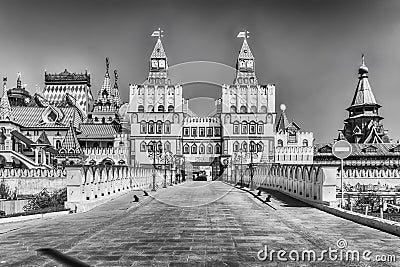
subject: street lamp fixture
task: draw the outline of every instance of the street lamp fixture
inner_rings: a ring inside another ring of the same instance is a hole
[[[161,141],[155,142],[157,141],[150,141],[148,145],[148,156],[153,159],[153,182],[152,191],[156,191],[155,185],[156,183],[156,158],[160,159],[162,152],[162,145]]]

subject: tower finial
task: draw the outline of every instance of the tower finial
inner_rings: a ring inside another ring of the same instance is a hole
[[[21,88],[21,74],[19,71],[17,74],[17,88]]]
[[[365,74],[367,74],[369,70],[368,71],[368,67],[365,64],[365,54],[363,53],[362,55],[361,64],[359,68],[359,71],[358,71],[360,75]]]
[[[153,31],[152,35],[150,36],[154,37],[158,37],[158,39],[161,39],[163,36],[163,30],[161,30],[161,28],[156,29],[158,30]]]
[[[365,65],[365,55],[366,54],[362,53],[362,65]]]
[[[117,70],[114,70],[115,82],[116,84],[118,80],[118,75]]]
[[[110,58],[106,57],[106,71],[108,74],[109,70],[109,59]]]

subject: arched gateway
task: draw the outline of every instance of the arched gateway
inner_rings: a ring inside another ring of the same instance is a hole
[[[221,174],[224,167],[228,168],[228,175],[234,175],[237,170],[246,168],[251,162],[260,164],[271,162],[274,156],[274,134],[273,130],[276,116],[275,107],[275,88],[274,84],[260,85],[256,76],[254,58],[247,41],[247,36],[243,34],[244,40],[237,59],[233,84],[228,84],[221,80],[221,97],[215,101],[216,109],[207,117],[197,117],[188,107],[188,100],[183,98],[183,88],[182,84],[172,82],[168,72],[168,60],[161,39],[161,32],[156,31],[157,41],[150,57],[149,75],[143,84],[130,84],[130,96],[129,109],[131,128],[131,161],[141,165],[160,164],[174,170],[183,170],[187,163],[191,163],[193,173],[208,171],[209,176],[216,180]],[[149,158],[148,150],[154,142],[161,142],[160,151],[156,157]],[[203,61],[201,66],[208,66]],[[221,158],[229,158],[222,162]],[[211,166],[211,170],[203,166]],[[190,66],[195,65],[192,61]]]

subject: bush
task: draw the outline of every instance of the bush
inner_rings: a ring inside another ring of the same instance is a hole
[[[4,178],[3,178],[0,183],[0,198],[7,199],[9,199],[11,197],[12,193],[9,187],[6,183]]]
[[[51,193],[48,192],[46,188],[44,188],[44,189],[33,197],[28,203],[28,204],[23,207],[24,211],[31,211],[62,208],[64,207],[64,202],[67,201],[67,189],[65,188],[60,189],[55,191]]]

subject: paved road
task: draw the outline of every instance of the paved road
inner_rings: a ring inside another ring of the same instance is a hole
[[[33,221],[20,228],[0,235],[0,266],[59,266],[46,258],[36,255],[35,249],[42,247],[53,247],[94,266],[400,266],[400,238],[386,233],[339,218],[303,204],[279,193],[274,193],[270,206],[261,202],[245,192],[219,182],[188,182],[181,185],[161,190],[152,198],[142,199],[140,205],[130,202],[133,193],[128,194],[86,213],[69,215],[45,221]],[[391,263],[330,261],[325,253],[325,262],[289,261],[278,261],[275,254],[274,260],[260,261],[256,253],[267,245],[269,250],[297,250],[300,254],[304,250],[314,250],[319,257],[321,250],[336,249],[338,239],[346,239],[348,246],[341,251],[352,250],[372,250],[371,258],[379,254],[397,256],[397,263]]]

